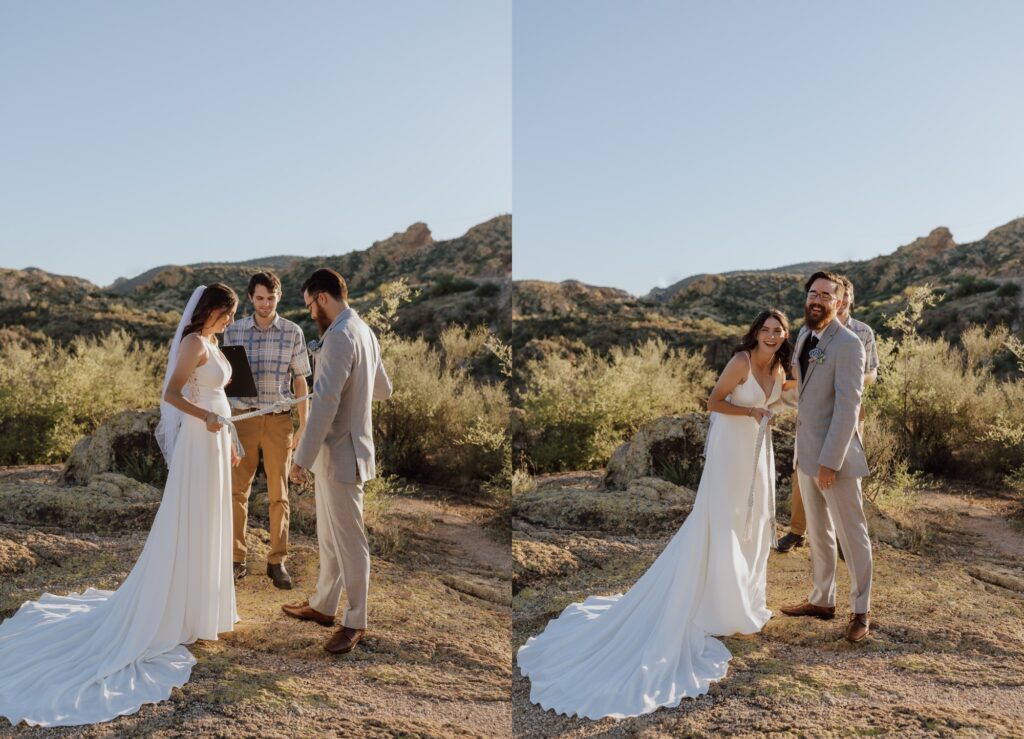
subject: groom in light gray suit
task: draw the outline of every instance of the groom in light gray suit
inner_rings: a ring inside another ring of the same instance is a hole
[[[857,424],[863,386],[864,347],[858,337],[835,318],[844,287],[838,275],[828,272],[817,272],[808,280],[804,327],[798,337],[793,360],[793,374],[797,378],[798,414],[794,456],[807,518],[807,535],[811,550],[813,587],[807,602],[781,609],[785,615],[831,619],[835,616],[836,535],[844,552],[851,582],[851,614],[845,638],[857,642],[868,634],[872,572],[872,553],[863,506],[861,478],[869,472]]]
[[[393,388],[382,363],[379,342],[373,332],[347,303],[348,291],[343,277],[331,269],[318,269],[302,285],[304,301],[322,334],[320,346],[314,357],[315,365],[312,405],[303,435],[296,450],[290,476],[294,482],[301,482],[307,470],[314,470],[320,569],[315,594],[302,604],[281,606],[286,615],[331,627],[344,589],[347,601],[342,626],[324,646],[327,651],[341,655],[352,650],[367,630],[367,602],[370,567],[370,555],[363,518],[363,484],[376,476],[371,401],[389,399]]]

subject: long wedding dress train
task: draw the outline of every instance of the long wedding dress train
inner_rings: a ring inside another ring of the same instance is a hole
[[[161,503],[142,552],[128,577],[115,592],[88,588],[84,593],[61,596],[44,593],[38,601],[27,602],[0,627],[0,714],[16,724],[23,720],[31,725],[56,726],[97,723],[135,712],[145,703],[166,700],[173,689],[188,681],[195,659],[184,645],[199,639],[217,640],[218,633],[231,631],[237,618],[232,571],[232,548],[230,438],[226,427],[213,434],[200,419],[185,415],[177,439]],[[185,392],[195,404],[226,417],[232,415],[223,389],[230,375],[230,365],[218,348],[211,346],[210,359],[191,376]]]
[[[704,468],[693,509],[671,541],[642,577],[623,595],[593,596],[567,607],[540,635],[530,638],[517,652],[518,667],[531,681],[530,701],[560,713],[594,719],[632,717],[679,704],[682,698],[706,694],[711,683],[725,677],[731,653],[714,635],[757,633],[772,615],[766,606],[766,574],[769,551],[774,542],[774,462],[768,434],[760,446],[757,441],[762,428],[749,417],[713,414]],[[735,405],[765,408],[782,394],[777,380],[767,398],[757,381],[751,375],[727,398]],[[749,498],[753,479],[751,536],[747,538]]]

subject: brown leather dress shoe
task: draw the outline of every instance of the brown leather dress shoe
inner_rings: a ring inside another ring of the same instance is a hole
[[[825,607],[812,604],[807,602],[798,605],[782,607],[781,610],[783,614],[790,616],[812,616],[820,619],[827,620],[833,619],[835,615],[835,607]]]
[[[869,612],[861,614],[851,614],[849,623],[846,635],[846,639],[851,642],[858,642],[868,635],[870,628]]]
[[[327,651],[334,654],[345,654],[351,651],[360,640],[365,633],[365,629],[359,629],[343,626],[329,639],[324,648]]]
[[[301,604],[293,605],[286,604],[282,606],[282,611],[287,615],[294,618],[304,620],[309,620],[323,626],[333,626],[335,622],[335,617],[317,611],[311,608],[307,600]]]

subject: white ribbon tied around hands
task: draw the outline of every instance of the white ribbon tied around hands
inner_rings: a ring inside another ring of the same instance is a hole
[[[228,429],[232,439],[232,444],[236,455],[240,458],[245,457],[245,452],[238,436],[234,422],[272,413],[282,412],[289,409],[293,406],[312,398],[312,393],[300,397],[288,400],[279,401],[270,406],[246,413],[241,414],[228,418],[218,415],[216,420],[225,425]]]
[[[754,497],[758,474],[758,462],[767,437],[766,454],[770,456],[773,452],[771,435],[769,429],[771,414],[763,416],[759,423],[754,456],[754,469],[748,495],[746,527],[746,539],[750,540],[753,536],[753,519]],[[775,545],[775,488],[774,479],[769,479],[769,499],[770,513],[768,525],[770,528],[772,544]]]

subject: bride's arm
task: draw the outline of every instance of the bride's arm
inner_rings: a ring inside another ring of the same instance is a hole
[[[763,413],[763,409],[758,409],[735,405],[724,399],[741,383],[747,375],[749,366],[747,359],[736,353],[726,366],[713,389],[707,402],[707,410],[725,415],[744,416],[751,416],[759,420],[758,412]]]
[[[207,428],[211,431],[217,431],[224,426],[216,421],[216,414],[201,407],[191,402],[183,396],[182,391],[189,377],[204,362],[206,353],[201,340],[197,334],[190,334],[183,338],[179,347],[177,362],[170,378],[162,400],[187,414],[206,422]]]

